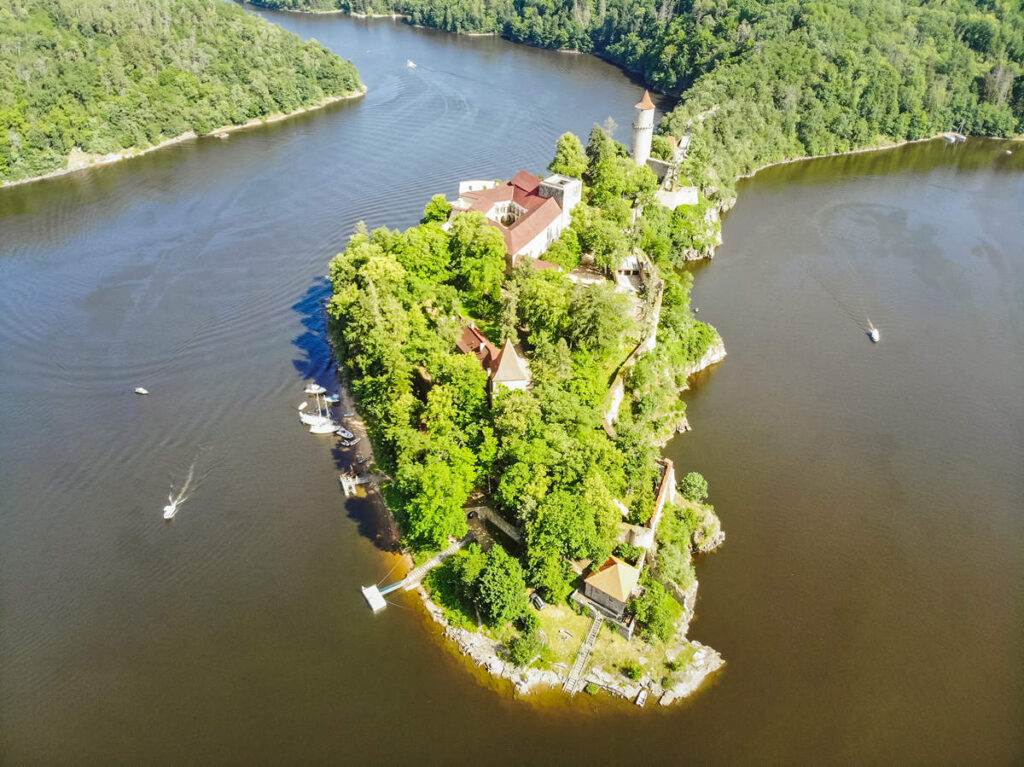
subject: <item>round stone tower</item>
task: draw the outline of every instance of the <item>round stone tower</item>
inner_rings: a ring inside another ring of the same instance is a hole
[[[646,89],[641,100],[635,105],[636,113],[632,129],[632,153],[636,166],[644,166],[650,156],[653,133],[655,107]]]

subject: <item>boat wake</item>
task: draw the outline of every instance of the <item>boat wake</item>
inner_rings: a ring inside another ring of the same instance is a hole
[[[179,509],[189,498],[194,488],[194,480],[197,458],[192,461],[187,473],[185,481],[177,492],[172,484],[171,491],[168,497],[168,503],[163,509],[163,515],[164,519],[169,520],[173,518]]]

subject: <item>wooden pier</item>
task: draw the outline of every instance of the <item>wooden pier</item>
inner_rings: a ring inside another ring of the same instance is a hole
[[[599,614],[594,619],[587,636],[579,650],[574,663],[563,686],[563,691],[570,695],[577,694],[583,674],[590,659],[594,644],[604,620],[604,616]]]

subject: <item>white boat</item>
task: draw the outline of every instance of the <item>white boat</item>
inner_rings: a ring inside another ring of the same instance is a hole
[[[353,439],[354,435],[343,427],[336,427],[336,434],[344,439],[349,440]]]
[[[648,690],[645,688],[640,691],[635,701],[635,705],[642,707],[644,706],[648,697]]]
[[[407,59],[407,60],[406,64],[408,68],[416,68],[417,65],[410,59]]]
[[[878,343],[880,340],[880,333],[877,328],[872,327],[868,333],[869,339],[874,343]]]
[[[308,406],[308,402],[301,402],[297,407],[298,410],[301,411],[305,410]]]
[[[326,389],[320,385],[313,383],[309,383],[304,390],[304,393],[311,395],[320,395],[325,393]]]
[[[944,140],[948,143],[955,143],[957,139],[955,137],[953,134],[943,134],[943,136]]]
[[[300,407],[300,421],[304,424],[313,427],[323,427],[330,426],[331,430],[339,428],[339,424],[335,423],[328,410],[321,403],[320,394],[316,394],[316,412],[302,412]],[[319,431],[315,433],[327,433]]]
[[[334,433],[338,426],[335,422],[328,420],[323,422],[312,424],[309,430],[311,434],[329,434]]]
[[[353,412],[347,412],[349,413],[344,413],[342,417],[347,418],[355,417],[357,413]]]
[[[170,495],[168,498],[169,504],[164,507],[163,512],[163,517],[165,520],[169,520],[174,517],[178,509],[177,504]]]
[[[361,438],[357,437],[353,439],[343,439],[339,440],[339,444],[345,447],[352,447],[358,444],[361,440]]]
[[[325,402],[329,404],[338,404],[340,401],[340,395],[336,394],[333,394],[325,397]]]
[[[137,394],[138,395],[148,395],[149,391],[146,389],[142,387],[136,387],[133,392]]]
[[[219,139],[227,139],[230,135],[226,132],[217,132],[216,137]]]

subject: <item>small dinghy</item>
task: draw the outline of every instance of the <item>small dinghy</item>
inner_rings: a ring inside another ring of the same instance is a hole
[[[343,427],[336,427],[335,434],[336,434],[346,440],[350,440],[354,438],[354,435]]]
[[[309,383],[303,391],[308,395],[321,395],[327,392],[325,388],[319,385],[314,383]]]
[[[357,413],[353,412],[347,412],[349,413],[344,413],[342,417],[347,418],[355,417]]]
[[[324,398],[324,401],[328,404],[338,404],[340,401],[340,396],[337,394],[333,394]]]
[[[641,690],[636,699],[635,704],[640,707],[644,706],[648,697],[648,691],[646,688]]]
[[[416,68],[417,66],[411,59],[407,59],[406,66],[409,68]]]
[[[142,387],[136,387],[133,392],[137,394],[138,395],[149,395],[149,391],[146,389]]]
[[[226,132],[217,132],[216,137],[219,139],[227,139],[230,135]]]

